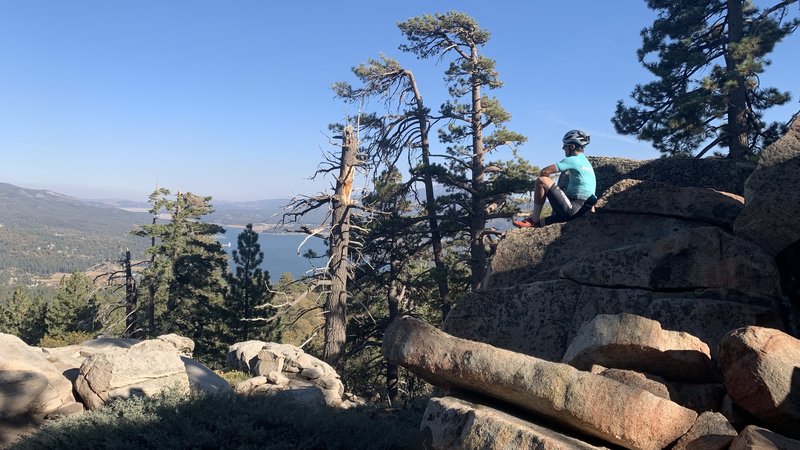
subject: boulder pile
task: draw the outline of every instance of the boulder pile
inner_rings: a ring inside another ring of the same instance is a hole
[[[798,119],[783,138],[765,150],[757,166],[715,159],[631,164],[595,159],[602,194],[596,212],[570,222],[541,228],[512,230],[499,243],[482,290],[464,297],[448,316],[441,331],[409,316],[395,321],[386,332],[383,351],[388,360],[404,366],[446,390],[450,396],[431,400],[420,429],[431,448],[601,448],[608,445],[634,449],[800,448],[800,340],[796,339],[800,285],[800,234],[800,123]]]
[[[259,341],[246,341],[230,346],[226,361],[227,367],[248,373],[254,377],[239,383],[234,387],[236,393],[252,395],[256,394],[279,395],[296,400],[301,403],[325,405],[346,408],[352,406],[351,401],[343,399],[344,387],[340,377],[330,365],[306,353],[301,349],[293,345]]]

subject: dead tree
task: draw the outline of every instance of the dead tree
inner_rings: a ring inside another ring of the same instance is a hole
[[[350,216],[352,201],[351,197],[357,161],[358,143],[355,131],[352,126],[347,126],[344,131],[339,174],[333,199],[333,212],[330,239],[330,261],[328,270],[331,283],[330,290],[326,303],[326,312],[323,359],[338,370],[343,369],[346,338],[346,314],[347,292],[348,262],[348,250],[350,238]]]
[[[338,371],[342,371],[344,364],[347,319],[346,308],[348,296],[347,285],[350,270],[350,219],[353,208],[359,208],[352,199],[353,187],[356,170],[360,164],[358,155],[359,145],[356,131],[353,126],[349,125],[342,128],[341,143],[341,151],[337,161],[329,154],[325,167],[318,169],[315,175],[326,174],[338,171],[333,194],[321,194],[316,196],[293,199],[288,206],[290,212],[285,214],[283,220],[296,221],[304,215],[326,205],[330,210],[327,216],[330,220],[328,239],[329,249],[329,259],[322,274],[326,279],[315,284],[328,287],[324,310],[325,321],[324,335],[323,359]],[[312,235],[319,235],[326,226],[315,229],[303,227],[302,231]]]

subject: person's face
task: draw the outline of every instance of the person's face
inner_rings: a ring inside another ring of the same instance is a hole
[[[565,155],[566,156],[570,156],[571,153],[574,149],[574,145],[572,144],[566,144],[561,148],[563,148]]]

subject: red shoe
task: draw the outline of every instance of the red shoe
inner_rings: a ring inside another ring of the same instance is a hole
[[[519,228],[529,228],[540,227],[539,223],[538,223],[528,218],[525,219],[517,221],[513,221],[513,225]]]

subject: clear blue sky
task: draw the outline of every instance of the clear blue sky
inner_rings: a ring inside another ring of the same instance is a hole
[[[494,59],[506,87],[493,92],[513,116],[509,127],[529,137],[521,153],[538,166],[554,162],[560,155],[560,138],[567,129],[582,128],[593,136],[587,153],[646,159],[659,156],[648,144],[615,133],[610,122],[616,100],[628,97],[635,84],[649,81],[648,73],[639,65],[634,54],[640,43],[639,31],[656,17],[643,0],[595,1],[381,1],[282,2],[272,1],[148,0],[6,0],[0,4],[0,181],[32,188],[44,188],[83,198],[117,197],[144,200],[156,185],[226,200],[251,200],[317,193],[331,183],[305,180],[314,172],[324,150],[331,150],[325,133],[329,122],[341,121],[349,109],[334,98],[329,86],[336,80],[354,81],[349,68],[383,52],[417,72],[426,102],[436,109],[445,96],[441,75],[445,65],[403,54],[397,48],[403,39],[395,24],[412,16],[457,9],[468,13],[493,35],[483,54]],[[786,121],[797,108],[800,94],[800,37],[796,34],[778,45],[761,83],[793,92],[791,105],[773,111],[767,118]]]

